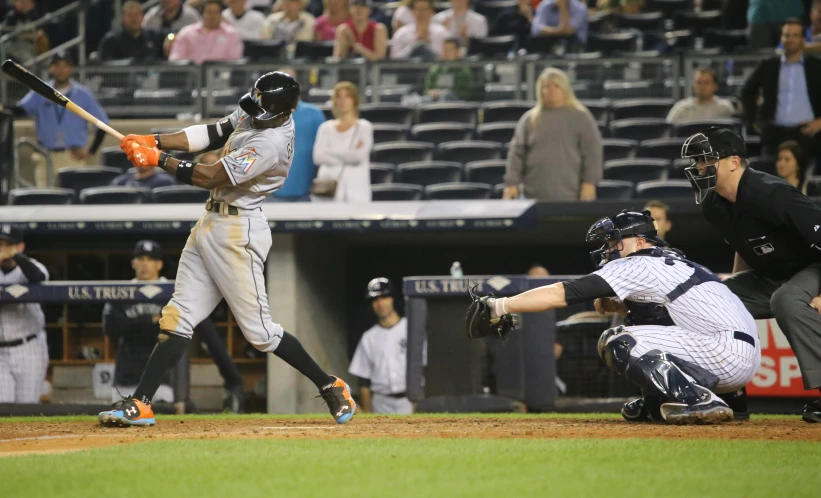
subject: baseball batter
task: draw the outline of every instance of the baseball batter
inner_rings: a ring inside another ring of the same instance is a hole
[[[666,421],[670,423],[719,422],[733,420],[733,411],[716,393],[735,392],[753,379],[760,362],[760,347],[755,322],[738,298],[710,271],[685,259],[680,252],[663,247],[667,244],[659,238],[652,217],[646,212],[623,212],[612,218],[602,218],[587,233],[587,241],[604,244],[591,254],[602,263],[597,271],[584,277],[534,289],[514,297],[494,299],[489,296],[474,299],[468,314],[468,335],[474,337],[488,334],[507,335],[512,325],[511,313],[544,311],[592,299],[600,299],[597,308],[610,311],[653,303],[669,312],[673,325],[641,325],[621,326],[604,331],[598,343],[598,353],[608,366],[640,387],[645,397],[624,404],[622,415],[629,421]]]
[[[352,419],[356,405],[345,382],[324,372],[307,353],[297,339],[271,320],[263,270],[272,241],[268,222],[261,209],[264,199],[283,185],[291,163],[295,130],[291,114],[297,105],[300,89],[295,79],[285,73],[271,72],[258,79],[251,91],[240,99],[239,108],[229,116],[213,124],[192,126],[174,134],[124,137],[120,145],[136,167],[158,166],[172,174],[181,182],[211,190],[211,198],[206,204],[206,210],[192,230],[180,259],[173,297],[163,309],[159,324],[161,332],[136,391],[99,416],[100,425],[119,427],[155,424],[154,415],[150,407],[151,399],[165,374],[179,359],[187,347],[195,326],[208,317],[221,299],[225,298],[247,340],[259,350],[275,354],[313,381],[337,422],[344,423]],[[222,148],[222,158],[213,165],[172,159],[164,150],[204,151]]]

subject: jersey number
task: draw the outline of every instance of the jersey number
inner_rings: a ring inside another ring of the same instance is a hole
[[[293,153],[294,145],[294,138],[293,135],[287,146],[287,159],[290,161],[292,157]]]

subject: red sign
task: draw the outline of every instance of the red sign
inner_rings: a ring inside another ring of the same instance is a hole
[[[756,321],[761,344],[762,353],[760,367],[755,377],[747,386],[747,393],[752,396],[794,396],[817,397],[817,390],[808,391],[804,390],[800,369],[795,355],[782,331],[774,319]]]

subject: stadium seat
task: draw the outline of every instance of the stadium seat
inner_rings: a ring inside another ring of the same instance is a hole
[[[648,11],[643,13],[633,14],[621,14],[616,17],[616,23],[619,29],[627,30],[632,29],[642,32],[661,29],[664,29],[664,13],[659,11]]]
[[[664,180],[660,181],[647,181],[641,182],[636,185],[636,197],[639,199],[659,199],[682,198],[693,198],[694,192],[691,183],[687,180]]]
[[[618,120],[610,122],[609,126],[611,137],[616,138],[641,141],[658,138],[665,138],[669,136],[671,132],[672,126],[663,119],[655,118],[637,118],[633,119]]]
[[[745,137],[745,141],[747,152],[747,156],[750,157],[761,156],[763,147],[761,141],[761,136],[754,136],[748,135]],[[821,169],[821,164],[817,166]]]
[[[602,33],[589,33],[586,50],[599,51],[606,55],[633,52],[637,50],[638,34],[629,30],[628,32]]]
[[[408,139],[409,129],[407,126],[401,124],[373,123],[373,136],[374,144],[389,142],[404,141]]]
[[[303,59],[311,61],[316,61],[320,62],[333,55],[333,41],[297,41],[294,55],[294,59]]]
[[[612,180],[601,180],[596,186],[596,197],[600,200],[630,200],[633,196],[634,188],[634,184],[628,181]]]
[[[412,184],[424,186],[440,183],[460,182],[462,174],[462,165],[454,162],[440,161],[422,161],[399,164],[396,169],[396,180],[400,183]]]
[[[708,29],[715,28],[722,28],[723,21],[721,10],[704,11],[696,12],[692,9],[689,10],[679,11],[674,14],[676,29],[692,29],[700,36],[705,36]]]
[[[100,151],[102,165],[119,169],[125,171],[133,166],[131,162],[128,159],[126,155],[119,146],[107,147]]]
[[[477,122],[478,106],[474,104],[462,102],[449,102],[445,103],[435,103],[422,105],[416,108],[417,115],[416,124],[447,123],[459,123],[468,124],[475,126]]]
[[[184,203],[204,204],[209,199],[210,193],[207,189],[186,185],[174,185],[172,186],[158,187],[151,190],[151,197],[154,203],[167,203],[171,204]]]
[[[647,98],[645,99],[628,99],[616,101],[612,103],[612,119],[615,120],[637,118],[666,118],[670,110],[675,103],[673,99]]]
[[[693,160],[689,158],[678,158],[673,161],[669,170],[668,179],[687,179],[684,169],[692,165]]]
[[[608,160],[625,159],[633,157],[638,146],[638,142],[634,140],[616,139],[603,139],[602,141],[604,153],[604,160]]]
[[[709,120],[694,120],[676,124],[674,128],[674,136],[678,137],[685,138],[711,127],[721,127],[731,129],[741,136],[742,132],[742,121],[735,119],[713,119]]]
[[[666,52],[671,52],[692,50],[695,42],[695,33],[691,30],[676,30],[672,31],[658,30],[648,31],[643,33],[643,43],[644,47],[657,49]]]
[[[424,124],[416,125],[411,128],[411,134],[415,141],[428,142],[438,145],[445,142],[469,140],[473,137],[474,126],[469,124],[457,123],[433,123],[429,124]]]
[[[492,185],[496,185],[502,183],[506,170],[506,162],[503,160],[483,160],[479,161],[475,161],[465,164],[465,177],[467,182],[479,183]]]
[[[416,142],[390,142],[374,145],[371,155],[371,161],[395,164],[407,162],[424,161],[430,161],[433,157],[434,147],[434,143]]]
[[[286,43],[281,40],[250,40],[246,39],[244,42],[244,48],[243,57],[247,58],[252,62],[267,61],[282,60],[286,58],[285,51]]]
[[[776,158],[757,156],[759,157],[749,157],[749,167],[762,172],[777,176],[776,162]]]
[[[684,140],[683,138],[661,138],[642,141],[639,146],[636,156],[642,158],[661,158],[671,160],[676,159],[681,157],[681,151]]]
[[[115,178],[124,172],[117,168],[102,166],[86,166],[84,167],[73,167],[60,169],[57,174],[57,185],[62,188],[72,189],[77,193],[86,188],[108,186],[114,178]]]
[[[492,185],[477,183],[445,183],[441,184],[428,185],[424,190],[424,194],[427,199],[434,200],[468,200],[489,199],[491,195]]]
[[[488,141],[506,144],[512,141],[517,123],[515,122],[498,122],[494,123],[488,123],[479,125],[476,130],[478,139]]]
[[[464,164],[474,161],[501,159],[503,154],[503,150],[499,143],[495,142],[479,141],[456,141],[454,142],[446,142],[439,145],[436,154],[436,159],[438,160],[459,162]]]
[[[581,102],[591,113],[596,121],[607,123],[610,119],[610,110],[611,102],[608,100],[582,100]]]
[[[485,58],[501,58],[505,57],[511,52],[515,50],[517,42],[516,37],[512,35],[504,36],[490,36],[483,38],[470,38],[468,45],[468,56],[479,56]]]
[[[147,192],[143,189],[129,187],[109,186],[105,187],[94,187],[81,190],[79,196],[81,203],[86,204],[138,204],[143,202]]]
[[[611,136],[609,126],[606,122],[598,121],[597,126],[599,130],[599,132],[602,138],[608,138]]]
[[[529,110],[535,106],[535,102],[519,101],[497,101],[482,105],[480,109],[483,123],[507,122],[516,122]]]
[[[729,30],[713,28],[705,29],[704,38],[704,47],[719,47],[728,52],[736,51],[739,49],[746,49],[748,45],[747,33],[746,30]]]
[[[479,13],[485,16],[489,24],[493,23],[504,10],[517,5],[516,0],[489,0],[487,1],[477,2],[474,8]],[[445,8],[450,8],[449,6]]]
[[[379,184],[385,184],[392,183],[395,172],[395,165],[384,163],[370,163],[370,182],[372,185]]]
[[[653,80],[606,80],[603,84],[603,90],[602,94],[604,98],[614,100],[626,99],[643,98],[653,94],[653,88],[654,84]]]
[[[491,198],[494,199],[502,199],[505,186],[503,183],[501,183],[494,186],[492,191]]]
[[[692,9],[692,0],[644,0],[644,10],[649,12],[652,11],[661,11],[665,18],[673,18],[675,12],[688,9]]]
[[[423,189],[420,185],[398,184],[379,184],[371,187],[373,201],[416,201],[422,199]]]
[[[409,127],[411,126],[414,112],[412,108],[407,107],[396,104],[370,104],[368,105],[362,105],[359,112],[360,118],[365,119],[373,123],[402,124]]]
[[[604,179],[611,180],[616,180],[629,181],[635,184],[643,181],[660,180],[666,180],[668,173],[670,162],[669,160],[655,159],[628,159],[622,160],[605,161],[604,165]]]
[[[75,193],[72,189],[56,188],[21,188],[11,190],[8,194],[8,205],[58,205],[71,204]]]

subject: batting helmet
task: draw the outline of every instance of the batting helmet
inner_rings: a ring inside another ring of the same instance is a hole
[[[368,283],[366,294],[366,299],[371,300],[383,296],[389,296],[393,294],[393,287],[391,283],[387,278],[380,277],[372,280]]]
[[[240,99],[239,105],[243,111],[253,118],[254,122],[261,123],[268,122],[296,109],[300,95],[300,87],[297,81],[291,76],[285,73],[274,71],[266,74],[257,79],[252,89]]]
[[[624,238],[635,237],[641,237],[658,246],[668,246],[666,242],[658,236],[654,221],[649,211],[640,212],[632,212],[625,210],[612,218],[606,217],[599,220],[591,226],[587,233],[586,242],[602,244],[599,248],[590,252],[594,264],[598,267],[607,262],[619,258],[619,251],[623,249],[621,242]],[[619,242],[614,247],[609,246],[612,241]]]
[[[700,204],[704,199],[709,191],[716,187],[717,166],[719,160],[733,156],[747,159],[747,150],[743,139],[733,131],[725,128],[712,127],[688,137],[682,147],[681,157],[694,160],[689,167],[685,168],[685,172],[696,194],[696,203]]]

